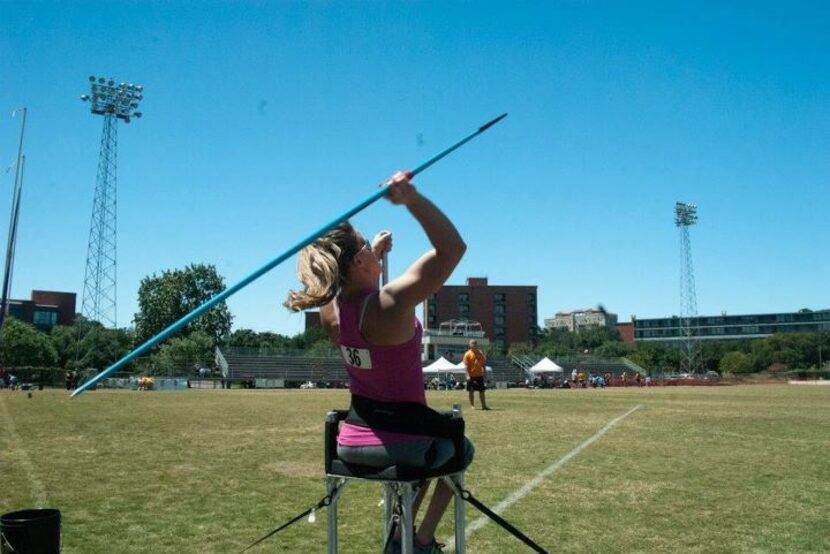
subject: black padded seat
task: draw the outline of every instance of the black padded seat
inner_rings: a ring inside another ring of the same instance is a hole
[[[464,469],[465,450],[464,421],[461,417],[454,418],[452,411],[439,412],[449,419],[453,428],[453,439],[455,450],[454,457],[444,465],[436,468],[426,469],[420,467],[404,465],[393,465],[386,467],[367,466],[345,462],[337,458],[337,437],[340,422],[346,418],[348,411],[344,410],[332,410],[327,415],[325,425],[325,466],[327,474],[360,479],[387,481],[409,481],[433,478],[455,473]]]

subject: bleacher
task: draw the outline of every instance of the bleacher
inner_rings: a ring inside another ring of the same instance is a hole
[[[323,356],[306,356],[284,351],[274,351],[240,348],[228,348],[222,350],[222,355],[227,366],[224,376],[225,380],[232,382],[282,381],[284,387],[310,381],[314,383],[323,382],[331,384],[346,382],[348,378],[341,357],[337,355]]]
[[[246,348],[225,348],[218,354],[223,360],[223,376],[226,381],[244,383],[266,383],[280,382],[280,385],[264,385],[292,387],[307,382],[327,384],[333,386],[347,383],[348,377],[342,359],[334,349],[328,355],[306,356],[303,351],[270,350]],[[606,359],[586,356],[554,358],[554,361],[563,368],[565,377],[569,378],[573,368],[586,373],[601,374],[610,373],[613,379],[619,379],[624,372],[632,379],[637,371],[645,375],[645,371],[625,358]],[[523,384],[526,376],[526,364],[531,360],[521,360],[526,363],[517,363],[516,359],[503,358],[488,360],[488,365],[493,368],[486,376],[491,383]]]
[[[505,383],[509,386],[523,383],[525,378],[525,371],[520,367],[518,367],[506,359],[487,360],[487,365],[493,369],[487,372],[487,379],[494,387],[496,383]]]

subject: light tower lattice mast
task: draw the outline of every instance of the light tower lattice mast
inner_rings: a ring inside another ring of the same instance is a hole
[[[132,117],[140,118],[143,113],[135,111],[143,97],[143,86],[121,83],[117,85],[112,79],[90,76],[90,94],[81,96],[81,100],[91,102],[91,112],[104,118],[87,253],[82,306],[83,316],[109,327],[116,327],[116,294],[117,184],[117,118],[129,123]]]
[[[680,286],[681,308],[681,334],[683,341],[683,348],[682,371],[689,373],[701,372],[701,360],[699,347],[697,343],[697,307],[695,281],[692,259],[689,232],[689,227],[697,223],[697,205],[677,202],[675,206],[675,223],[680,231],[681,253],[681,281]]]

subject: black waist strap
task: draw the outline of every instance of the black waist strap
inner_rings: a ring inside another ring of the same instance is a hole
[[[345,421],[351,424],[385,431],[443,438],[455,438],[459,431],[458,425],[453,419],[417,402],[383,402],[352,394],[351,399],[351,405]]]

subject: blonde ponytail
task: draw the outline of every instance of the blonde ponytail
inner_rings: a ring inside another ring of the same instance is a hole
[[[283,306],[295,312],[328,304],[335,298],[347,276],[349,262],[360,249],[359,242],[353,227],[347,221],[340,224],[299,252],[297,267],[297,277],[303,285],[303,291],[290,290]]]

